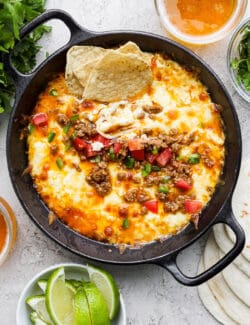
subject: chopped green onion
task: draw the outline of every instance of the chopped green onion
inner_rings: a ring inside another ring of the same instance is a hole
[[[109,152],[109,156],[111,160],[116,160],[116,155],[115,155],[113,147],[110,147]]]
[[[63,128],[63,132],[66,134],[69,132],[71,124],[69,123],[67,123]]]
[[[31,135],[34,131],[35,127],[31,122],[28,126],[29,135],[30,133]]]
[[[55,132],[51,131],[48,136],[48,138],[47,138],[49,143],[52,142],[56,134]]]
[[[98,155],[89,160],[92,162],[95,163],[99,163],[101,161],[101,157],[102,156]]]
[[[49,94],[52,96],[57,96],[58,94],[57,90],[56,89],[52,89]]]
[[[127,218],[126,217],[123,221],[122,226],[124,229],[128,229],[129,225],[129,219]]]
[[[61,158],[57,158],[59,159],[56,159],[56,163],[59,169],[62,169],[64,165],[64,164]]]
[[[125,165],[128,169],[132,169],[134,167],[135,159],[131,157],[127,157],[125,160]]]
[[[176,159],[178,161],[180,161],[184,159],[184,156],[180,155],[178,155]]]
[[[70,139],[73,140],[76,138],[76,131],[75,131],[71,134]]]
[[[159,171],[162,169],[158,166],[154,165],[151,166],[151,171]]]
[[[65,146],[65,151],[67,152],[72,146],[71,140],[70,142],[68,142]]]
[[[79,114],[74,114],[76,115],[72,115],[70,118],[70,121],[73,122],[77,121],[79,118]]]
[[[171,176],[165,175],[167,176],[163,176],[160,181],[161,183],[165,183],[169,182],[169,181],[171,178]]]
[[[147,162],[143,167],[143,168],[141,172],[142,176],[145,177],[149,175],[151,171],[151,167],[152,167],[150,163]]]
[[[169,193],[169,188],[165,186],[159,186],[158,191],[160,193],[165,193],[165,194]]]
[[[152,153],[154,155],[158,154],[159,150],[158,148],[154,147],[153,146]]]
[[[200,157],[199,153],[193,153],[195,154],[191,154],[188,158],[188,162],[191,164],[198,164],[200,161]]]

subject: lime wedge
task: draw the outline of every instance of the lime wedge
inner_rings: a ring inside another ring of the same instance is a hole
[[[36,312],[39,317],[40,318],[45,322],[50,323],[52,322],[50,317],[47,311],[45,301],[45,295],[33,295],[35,296],[31,296],[26,299],[26,304],[30,306],[32,310]]]
[[[65,277],[64,268],[62,267],[55,270],[51,275],[48,280],[45,296],[46,306],[50,316],[53,321],[56,325],[75,325],[74,314],[74,309],[73,305],[74,301],[74,296],[76,292],[75,288],[71,284],[71,286],[66,285],[65,281]]]
[[[83,283],[83,290],[86,296],[90,315],[91,323],[91,324],[96,325],[108,325],[110,324],[109,313],[108,307],[104,298],[102,294],[98,289],[94,283],[88,282],[87,283]],[[86,324],[84,323],[79,323],[79,325],[82,324]]]
[[[66,279],[66,284],[71,285],[76,289],[77,289],[82,286],[83,282],[78,280],[72,279],[68,279],[67,281]]]
[[[115,317],[118,313],[120,306],[120,295],[118,287],[113,277],[105,270],[95,267],[91,265],[87,265],[87,269],[89,274],[90,280],[90,281],[94,283],[103,295],[107,304],[109,311],[109,317],[112,321]]]
[[[86,325],[90,325],[92,324],[91,320],[89,307],[85,291],[84,290],[81,286],[77,291],[75,295],[74,304],[74,309],[75,319],[76,325],[82,325],[82,324]]]
[[[47,282],[49,282],[45,279],[41,279],[37,281],[37,284],[42,291],[44,293],[45,293],[47,285]]]
[[[34,311],[32,311],[30,315],[30,318],[33,324],[36,325],[51,325],[51,323],[48,323],[43,320],[39,317],[38,313]]]

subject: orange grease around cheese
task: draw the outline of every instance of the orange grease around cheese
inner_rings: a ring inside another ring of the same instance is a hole
[[[0,252],[1,252],[6,242],[7,234],[8,230],[7,229],[7,225],[5,220],[2,214],[0,212]]]
[[[194,35],[198,36],[201,35],[207,35],[213,33],[217,31],[225,25],[232,15],[234,10],[236,6],[237,0],[169,0],[165,0],[165,5],[169,20],[178,30],[185,34]]]

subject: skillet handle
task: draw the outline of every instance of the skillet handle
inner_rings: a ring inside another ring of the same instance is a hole
[[[59,19],[65,23],[69,29],[71,34],[70,39],[67,44],[65,44],[62,48],[58,49],[54,55],[59,51],[60,51],[75,43],[79,40],[83,41],[83,40],[88,38],[94,35],[94,33],[82,28],[69,14],[62,10],[48,10],[43,13],[35,18],[30,22],[23,27],[20,31],[20,41],[37,27],[47,21],[51,19]],[[11,61],[11,51],[10,54],[6,53],[2,54],[5,70],[12,77],[16,87],[19,86],[23,89],[29,81],[35,75],[37,68],[32,72],[28,74],[23,74],[16,69],[13,65]]]
[[[235,259],[244,247],[245,241],[245,236],[244,232],[242,228],[234,216],[232,211],[231,206],[228,205],[225,212],[215,221],[213,225],[219,223],[224,223],[228,225],[232,229],[236,236],[236,242],[234,246],[224,257],[211,267],[202,273],[196,276],[192,277],[187,276],[181,271],[177,265],[176,260],[179,252],[171,257],[170,260],[157,262],[157,264],[168,270],[172,274],[176,280],[182,284],[189,286],[194,286],[199,285],[205,282],[217,274],[221,271]]]

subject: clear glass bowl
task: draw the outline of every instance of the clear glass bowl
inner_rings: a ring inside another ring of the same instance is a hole
[[[238,50],[238,46],[242,38],[243,33],[247,25],[249,25],[250,27],[250,18],[247,18],[249,19],[243,21],[234,32],[234,33],[231,38],[228,48],[227,57],[227,66],[230,77],[233,84],[236,90],[241,97],[248,102],[250,102],[250,91],[247,91],[244,87],[237,79],[237,75],[236,71],[232,69],[231,64],[232,60],[239,57]]]
[[[7,232],[4,245],[1,251],[0,252],[0,265],[6,260],[14,246],[16,239],[17,226],[15,217],[13,212],[11,208],[7,202],[1,197],[0,198],[0,213],[3,217],[7,227]]]
[[[247,0],[238,0],[233,13],[231,17],[226,24],[217,31],[210,34],[198,36],[189,35],[182,32],[172,23],[168,16],[165,5],[165,0],[154,0],[156,9],[163,27],[175,38],[185,43],[201,45],[206,44],[213,43],[222,39],[227,36],[237,27],[245,13],[248,2]],[[171,1],[173,0],[168,0]]]

